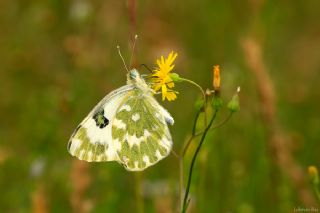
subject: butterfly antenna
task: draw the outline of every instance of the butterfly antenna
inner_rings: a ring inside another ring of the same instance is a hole
[[[134,38],[134,40],[132,48],[132,52],[130,60],[130,67],[132,67],[133,57],[135,52],[136,42],[138,38],[138,37],[137,33]]]
[[[140,67],[142,67],[142,66],[146,68],[151,74],[152,72],[152,70],[145,64],[140,64],[139,68]]]
[[[120,58],[121,58],[125,68],[127,71],[128,73],[129,71],[127,67],[124,59],[122,55],[120,50],[120,46],[118,45],[117,47]]]

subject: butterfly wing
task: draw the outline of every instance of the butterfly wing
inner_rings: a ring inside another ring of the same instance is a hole
[[[115,151],[114,143],[112,143],[111,130],[111,124],[115,116],[117,110],[132,88],[133,90],[133,85],[126,85],[110,93],[101,100],[81,123],[76,129],[73,133],[69,141],[68,146],[68,150],[71,155],[75,156],[79,159],[91,162],[94,161],[98,162],[101,161],[110,161],[117,160],[118,157]]]
[[[124,165],[125,168],[130,171],[140,171],[156,163],[165,157],[170,153],[172,146],[172,139],[166,122],[173,124],[173,119],[167,111],[162,107],[159,104],[151,94],[144,94],[141,90],[137,89],[129,92],[130,93],[125,99],[119,108],[112,122],[112,138],[117,155],[118,162]]]

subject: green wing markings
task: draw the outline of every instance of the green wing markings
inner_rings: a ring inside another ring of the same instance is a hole
[[[88,137],[86,128],[82,127],[80,127],[71,139],[70,143],[69,152],[81,160],[85,160],[90,162],[95,161],[107,161],[108,159],[106,152],[108,148],[108,146],[100,143],[99,142],[91,143],[89,137]]]
[[[128,142],[126,139],[122,144],[121,151],[118,151],[119,158],[123,159],[122,160],[123,165],[128,168],[135,168],[135,162],[138,162],[138,168],[141,168],[146,167],[146,163],[143,160],[141,156],[141,153],[138,146],[136,145],[132,145],[134,146],[130,147]]]
[[[164,147],[159,144],[159,141],[154,138],[147,138],[146,141],[142,141],[139,146],[135,144],[131,147],[130,147],[128,142],[126,139],[123,144],[120,151],[118,151],[119,159],[121,159],[125,167],[130,170],[142,170],[146,168],[146,167],[154,164],[160,160],[168,154],[168,151]],[[147,162],[143,159],[147,156],[148,157],[148,161]],[[159,152],[159,154],[156,153]]]
[[[139,90],[133,92],[123,102],[124,107],[116,113],[115,120],[119,120],[112,123],[112,136],[114,143],[120,143],[115,147],[118,147],[117,152],[120,163],[124,165],[127,170],[134,171],[142,170],[154,164],[169,154],[171,147],[171,137],[166,123],[163,117],[155,117],[158,110],[147,98],[139,94]],[[119,121],[125,125],[125,129],[122,125],[117,125]]]

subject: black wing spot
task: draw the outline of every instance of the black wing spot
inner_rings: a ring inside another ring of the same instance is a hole
[[[109,120],[104,116],[104,111],[103,109],[94,114],[93,119],[94,119],[96,123],[96,127],[97,126],[102,129],[103,128],[109,124]]]

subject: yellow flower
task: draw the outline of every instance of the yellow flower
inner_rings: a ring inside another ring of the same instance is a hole
[[[320,177],[318,175],[318,171],[316,167],[314,166],[309,166],[308,169],[309,176],[313,179],[317,179]]]
[[[220,69],[219,65],[215,65],[214,67],[213,65],[213,86],[214,90],[219,90],[220,88]]]
[[[178,92],[169,89],[174,87],[174,81],[172,78],[172,73],[169,73],[173,70],[174,66],[172,63],[173,63],[176,58],[178,54],[172,51],[168,56],[166,59],[162,56],[161,55],[161,59],[157,59],[156,63],[157,63],[158,67],[153,71],[152,78],[153,86],[152,86],[154,91],[157,91],[161,89],[162,94],[162,98],[163,102],[166,98],[169,101],[175,100],[177,97]]]

